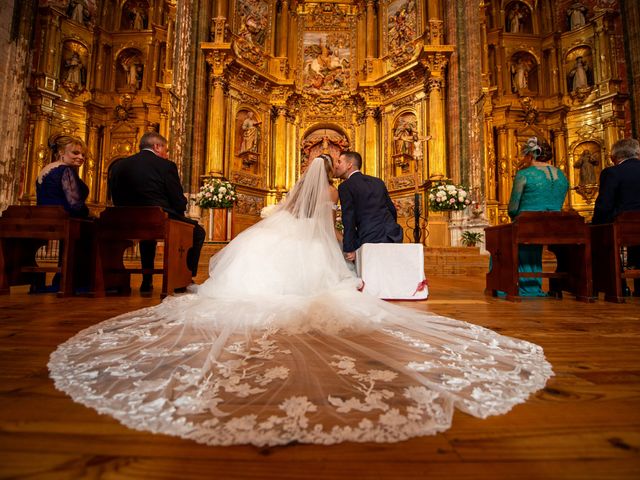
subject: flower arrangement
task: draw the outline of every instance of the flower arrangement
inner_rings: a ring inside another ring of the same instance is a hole
[[[429,205],[431,210],[435,211],[458,210],[462,210],[472,203],[468,196],[467,190],[464,186],[440,182],[429,189]]]
[[[206,181],[200,189],[199,193],[195,196],[195,204],[202,208],[230,208],[237,199],[237,194],[233,185],[229,182],[223,179],[217,178],[213,178]]]

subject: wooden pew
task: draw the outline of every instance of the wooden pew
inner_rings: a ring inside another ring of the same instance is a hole
[[[562,291],[568,291],[574,294],[578,300],[587,302],[592,301],[591,245],[589,228],[580,215],[574,212],[522,212],[513,223],[485,228],[486,246],[492,257],[492,269],[486,276],[486,293],[496,296],[498,291],[504,291],[508,300],[519,301],[519,277],[543,277],[550,278],[550,294],[562,298]],[[546,245],[557,257],[557,268],[555,272],[518,273],[518,247],[520,245]]]
[[[640,249],[640,211],[622,212],[612,224],[591,225],[591,231],[594,293],[604,292],[606,301],[624,303],[623,287],[627,278],[640,279],[640,266],[635,265],[635,269],[623,269],[621,254],[622,247],[636,246]],[[636,288],[633,295],[640,296]],[[636,285],[640,282],[636,281]]]
[[[96,271],[92,292],[93,296],[104,296],[108,290],[116,290],[121,294],[129,295],[131,293],[130,278],[132,273],[155,274],[163,274],[161,297],[171,294],[177,289],[186,288],[192,281],[192,275],[186,264],[187,253],[193,242],[193,225],[168,218],[168,214],[159,207],[107,207],[96,222]],[[133,244],[133,240],[155,240],[164,242],[163,268],[146,271],[141,268],[126,268],[123,261],[124,251]]]
[[[88,287],[91,275],[91,251],[94,221],[70,217],[62,206],[9,206],[0,219],[0,294],[10,294],[10,286],[26,284],[34,285],[38,276],[43,279],[47,272],[60,273],[60,286],[57,296],[62,297],[72,295],[77,287]],[[60,240],[59,262],[57,266],[38,266],[35,253],[50,240]]]

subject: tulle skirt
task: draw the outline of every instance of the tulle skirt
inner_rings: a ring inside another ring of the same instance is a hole
[[[544,385],[553,372],[540,346],[500,335],[482,327],[381,301],[357,290],[359,282],[347,268],[336,245],[314,244],[300,222],[264,222],[242,234],[211,261],[211,277],[196,292],[165,299],[160,305],[125,314],[85,329],[63,344],[50,356],[49,369],[57,387],[76,401],[111,416],[131,428],[179,436],[210,445],[251,444],[261,446],[294,442],[330,444],[346,441],[396,442],[415,436],[433,434],[450,428],[454,407],[479,418],[505,413]]]

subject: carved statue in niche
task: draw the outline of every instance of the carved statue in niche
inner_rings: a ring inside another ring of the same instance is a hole
[[[121,86],[134,90],[140,90],[142,86],[142,81],[144,72],[144,68],[142,59],[142,55],[137,49],[128,49],[121,53],[118,60],[120,67],[124,73],[124,82],[121,81]]]
[[[128,0],[123,6],[122,12],[121,29],[138,30],[144,30],[148,25],[148,16],[149,6],[146,0]]]
[[[304,32],[304,52],[302,78],[303,87],[310,93],[329,94],[346,90],[349,85],[351,54],[349,32],[333,32],[329,33],[315,32]]]
[[[531,13],[529,7],[521,2],[514,2],[509,5],[506,15],[505,24],[506,31],[510,33],[532,33],[531,22]]]
[[[63,47],[61,75],[61,84],[73,97],[86,89],[86,68],[85,66],[87,54],[86,48],[77,42],[67,41]]]
[[[67,13],[71,20],[84,25],[85,19],[85,15],[89,16],[84,0],[70,0]]]
[[[577,91],[579,89],[588,87],[590,84],[589,77],[590,69],[583,59],[583,57],[577,57],[575,65],[569,73],[570,91],[573,92]]]
[[[586,17],[588,10],[584,5],[579,2],[574,2],[567,10],[567,14],[570,31],[576,29],[586,25]]]
[[[238,0],[237,5],[237,17],[240,23],[237,27],[238,34],[246,32],[247,34],[244,38],[249,42],[264,49],[268,32],[267,27],[269,23],[269,4],[264,0]]]
[[[590,150],[584,149],[578,159],[573,166],[579,169],[579,185],[584,186],[597,184],[596,177],[596,168],[599,162],[595,155]]]
[[[524,52],[520,52],[514,55],[513,55],[510,67],[511,75],[511,89],[513,93],[523,94],[523,92],[528,92],[534,90],[531,80],[533,71],[537,64],[534,58],[529,54]]]
[[[241,126],[242,132],[242,140],[239,153],[248,152],[252,152],[257,153],[258,149],[258,144],[260,137],[260,122],[255,119],[252,111],[247,111],[246,116]]]
[[[350,143],[346,136],[337,130],[329,128],[323,128],[312,131],[301,143],[302,157],[302,169],[305,169],[310,159],[314,158],[321,154],[329,154],[333,159],[337,159],[341,153],[349,149]]]
[[[404,154],[413,157],[414,151],[414,139],[417,134],[414,130],[415,126],[414,122],[410,120],[402,120],[394,132],[394,154]]]
[[[402,48],[416,37],[417,27],[417,17],[416,0],[394,0],[388,5],[387,16],[388,50],[391,52]]]

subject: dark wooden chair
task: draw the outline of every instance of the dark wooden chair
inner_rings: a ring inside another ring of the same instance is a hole
[[[635,264],[633,269],[624,269],[621,256],[623,247],[635,247],[640,248],[640,211],[620,213],[612,224],[592,225],[591,230],[594,293],[604,292],[604,300],[619,303],[624,303],[623,287],[627,278],[636,279],[635,284],[640,284],[640,266]],[[640,296],[637,287],[634,291],[634,295]]]
[[[92,293],[96,296],[104,296],[107,291],[116,291],[121,294],[129,295],[131,293],[130,278],[132,273],[153,274],[163,274],[161,297],[171,294],[176,290],[187,287],[192,282],[192,275],[186,264],[187,253],[193,242],[193,225],[168,218],[168,214],[159,207],[107,207],[96,222],[96,271]],[[126,268],[123,259],[124,251],[133,245],[133,240],[155,240],[164,242],[163,269],[144,270],[141,268]]]
[[[564,290],[574,294],[578,300],[588,302],[592,300],[591,245],[589,227],[581,216],[574,212],[522,212],[513,223],[485,228],[486,246],[492,257],[492,269],[486,276],[486,293],[496,296],[498,291],[504,291],[508,300],[519,301],[519,278],[540,277],[549,278],[550,293],[560,299]],[[555,272],[518,273],[518,245],[545,245],[556,255],[557,267]]]
[[[57,295],[61,297],[72,295],[78,287],[88,287],[91,276],[91,251],[94,221],[70,217],[62,206],[9,206],[0,219],[0,294],[9,294],[11,286],[27,284],[37,285],[39,278],[43,285],[46,272],[60,273],[60,285]],[[59,264],[55,266],[37,265],[36,252],[51,240],[59,240]]]

